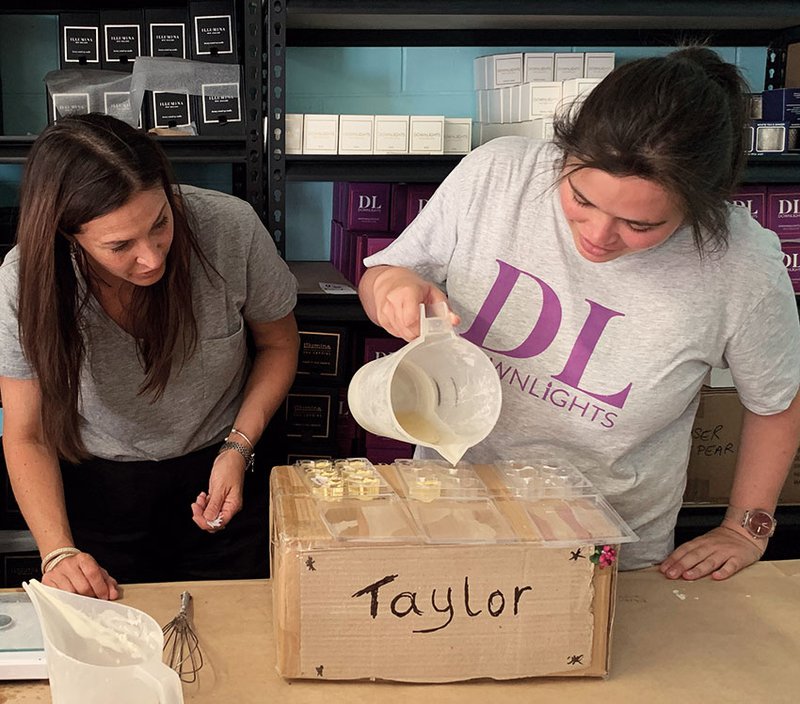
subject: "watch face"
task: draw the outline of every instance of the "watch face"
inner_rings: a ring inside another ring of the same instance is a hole
[[[765,511],[752,511],[748,517],[746,526],[753,535],[757,537],[768,537],[772,532],[774,525],[774,519],[770,514]]]

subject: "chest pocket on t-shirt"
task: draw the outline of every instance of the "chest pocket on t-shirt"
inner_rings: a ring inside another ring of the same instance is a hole
[[[245,371],[247,366],[247,347],[244,321],[240,319],[238,328],[233,334],[223,337],[200,340],[200,347],[202,358],[202,366],[204,397],[214,401],[220,400],[237,394],[244,382]]]

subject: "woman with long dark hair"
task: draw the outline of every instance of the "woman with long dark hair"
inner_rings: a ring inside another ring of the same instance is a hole
[[[745,159],[743,132],[747,124],[747,87],[737,69],[706,47],[688,47],[665,56],[634,61],[615,69],[576,107],[557,116],[552,143],[509,137],[491,141],[464,158],[405,232],[385,250],[367,259],[359,295],[370,318],[397,336],[412,340],[419,332],[419,304],[448,300],[461,335],[484,348],[495,364],[503,385],[503,409],[492,435],[465,455],[466,461],[528,460],[544,447],[577,462],[642,540],[622,549],[621,567],[636,568],[658,563],[669,578],[727,577],[760,558],[776,525],[772,513],[800,439],[800,330],[795,300],[776,236],[758,225],[746,210],[728,202],[738,185]],[[746,411],[729,511],[721,526],[674,550],[672,534],[684,491],[692,425],[704,379],[712,367],[729,367]]]
[[[296,299],[296,284],[255,212],[243,201],[224,194],[175,184],[165,155],[152,138],[114,118],[94,114],[60,120],[42,132],[30,151],[22,183],[17,243],[0,268],[0,386],[4,409],[4,450],[14,494],[42,554],[45,584],[109,599],[117,596],[116,582],[263,576],[266,572],[266,477],[270,459],[257,443],[287,392],[296,370],[297,332],[292,312]],[[248,333],[256,353],[248,354]]]

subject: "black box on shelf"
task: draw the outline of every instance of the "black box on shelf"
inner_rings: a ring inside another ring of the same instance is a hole
[[[90,12],[59,13],[59,38],[60,68],[101,68],[101,35],[99,14]]]
[[[153,57],[171,57],[185,59],[190,57],[189,49],[190,45],[188,15],[186,8],[145,8],[144,15],[145,33],[144,37],[146,54]]]
[[[318,443],[330,443],[335,447],[337,413],[338,409],[338,388],[307,387],[294,387],[289,393],[284,403],[286,423],[286,434],[287,438],[299,439],[305,442]]]
[[[241,95],[241,81],[230,83],[201,84],[201,94],[197,99],[199,104],[197,117],[198,133],[202,135],[243,135],[245,131],[244,126],[244,116]]]
[[[297,374],[298,382],[303,382],[313,379],[318,379],[328,381],[341,381],[348,374],[350,351],[346,328],[311,324],[302,324],[299,331],[300,343]]]
[[[130,91],[103,91],[103,112],[108,115],[124,120],[131,114],[131,96]],[[139,113],[137,127],[142,129],[143,125],[142,115],[143,110],[143,106]]]
[[[142,10],[103,10],[99,13],[102,30],[102,68],[108,70],[132,72],[134,60],[139,56],[144,55],[144,26]]]
[[[174,91],[146,91],[145,100],[147,104],[147,128],[172,128],[189,126],[192,122],[196,122],[196,100],[185,90],[176,90]]]
[[[192,0],[189,5],[191,29],[191,58],[195,60],[239,64],[236,14],[234,0]]]
[[[46,92],[47,94],[47,106],[48,124],[51,124],[60,118],[78,115],[86,114],[92,111],[90,93],[86,91],[80,91],[56,93],[52,93],[48,87]]]

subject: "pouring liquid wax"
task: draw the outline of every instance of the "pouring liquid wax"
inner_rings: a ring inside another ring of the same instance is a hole
[[[355,373],[348,390],[348,401],[353,418],[365,429],[375,434],[433,448],[454,466],[468,449],[485,438],[495,425],[501,408],[501,384],[492,363],[480,348],[456,335],[449,321],[449,313],[446,304],[442,303],[427,310],[421,305],[420,337],[394,353],[368,363]]]
[[[99,600],[61,591],[32,580],[23,584],[38,615],[44,642],[53,704],[106,704],[113,701],[117,704],[182,704],[183,698],[178,675],[161,662],[163,639],[161,627],[146,613],[118,603]]]

